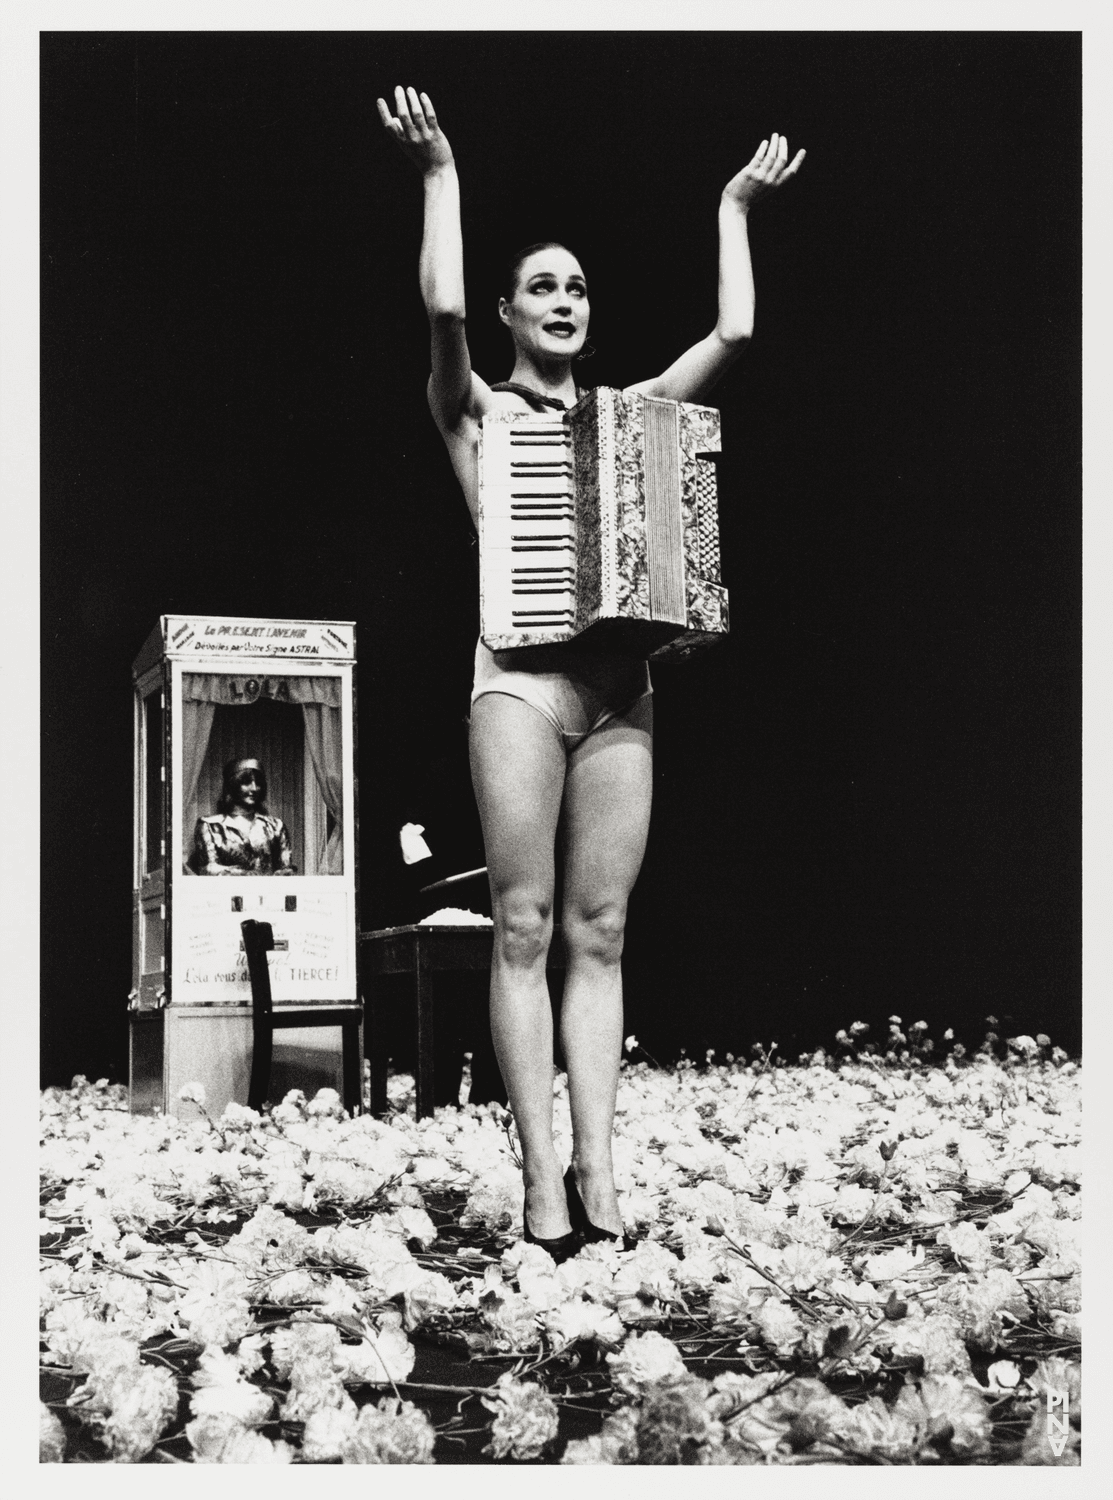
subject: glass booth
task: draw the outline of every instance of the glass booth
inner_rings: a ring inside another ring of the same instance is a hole
[[[204,1083],[208,1112],[218,1114],[229,1100],[246,1103],[251,1057],[250,989],[239,923],[249,916],[271,922],[276,940],[270,968],[274,1004],[337,1006],[357,999],[357,823],[354,696],[355,628],[351,623],[168,615],[161,618],[133,665],[135,703],[133,941],[130,1060],[132,1112],[162,1110],[189,1117],[197,1111],[176,1097],[185,1083]],[[340,1087],[341,1030],[326,1027],[276,1032],[270,1097],[279,1099],[288,1088]]]

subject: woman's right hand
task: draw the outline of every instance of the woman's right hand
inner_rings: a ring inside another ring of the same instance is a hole
[[[412,88],[404,89],[400,86],[395,88],[395,103],[396,115],[392,116],[385,101],[380,97],[377,101],[379,113],[384,126],[392,135],[405,155],[416,165],[423,175],[452,164],[453,154],[446,137],[439,127],[431,101],[426,93],[419,94]]]

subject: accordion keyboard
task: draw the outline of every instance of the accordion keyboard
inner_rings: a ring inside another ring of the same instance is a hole
[[[490,628],[505,633],[572,626],[575,616],[575,568],[576,548],[571,446],[563,422],[532,422],[510,425],[492,436],[509,446],[501,472],[509,477],[505,485],[486,484],[484,499],[487,570],[484,588],[485,607]]]

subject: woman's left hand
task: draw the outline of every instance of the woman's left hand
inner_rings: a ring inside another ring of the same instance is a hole
[[[734,203],[746,213],[756,199],[786,183],[797,172],[807,153],[802,149],[789,164],[787,139],[774,133],[769,140],[762,142],[750,163],[731,179],[723,190],[723,199]]]

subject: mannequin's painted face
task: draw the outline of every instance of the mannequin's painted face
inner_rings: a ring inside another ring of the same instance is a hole
[[[266,780],[260,764],[254,761],[246,761],[239,764],[231,779],[230,790],[236,803],[247,808],[253,808],[266,797]]]
[[[535,252],[519,267],[516,289],[512,299],[500,298],[499,316],[510,329],[517,349],[542,360],[573,357],[582,349],[587,333],[590,312],[585,279],[578,260],[562,247],[554,246]]]

